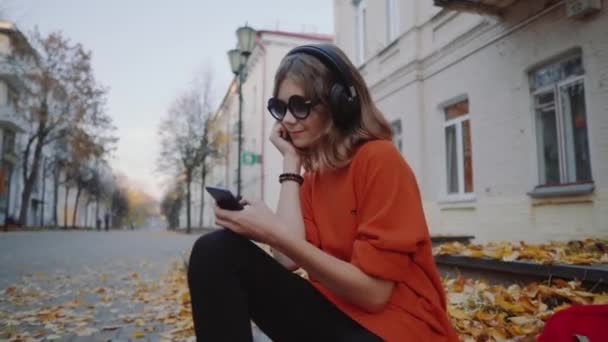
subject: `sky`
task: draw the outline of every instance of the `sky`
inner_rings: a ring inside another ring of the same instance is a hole
[[[187,89],[194,78],[208,69],[213,73],[214,87],[213,97],[217,106],[225,92],[232,77],[226,53],[236,45],[235,30],[246,23],[256,29],[276,30],[300,32],[333,33],[333,0],[223,0],[219,1],[201,0],[176,0],[172,1],[140,0],[0,0],[0,6],[21,31],[27,34],[36,26],[44,33],[60,31],[74,42],[80,42],[93,53],[92,63],[97,80],[111,89],[108,95],[108,113],[113,119],[119,139],[116,152],[109,160],[114,170],[127,176],[130,181],[157,199],[162,195],[164,176],[156,171],[156,161],[159,150],[157,134],[161,118],[165,116],[169,106],[179,93]]]

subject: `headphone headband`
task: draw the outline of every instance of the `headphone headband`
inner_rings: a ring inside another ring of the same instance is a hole
[[[329,46],[329,44],[318,44],[316,45],[305,45],[297,47],[291,50],[287,55],[291,55],[299,53],[307,54],[317,58],[327,67],[331,69],[337,75],[349,94],[348,94],[351,98],[355,98],[357,94],[356,90],[353,84],[349,68],[344,62],[341,57],[336,54]]]
[[[358,127],[361,117],[361,104],[354,86],[353,77],[349,66],[343,57],[337,53],[332,44],[316,44],[314,45],[306,45],[297,47],[291,50],[287,55],[288,56],[300,53],[309,55],[314,57],[326,66],[337,78],[330,86],[327,101],[334,122],[337,127],[344,132],[349,132]]]

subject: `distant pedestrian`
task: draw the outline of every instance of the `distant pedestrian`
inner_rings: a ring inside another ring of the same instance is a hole
[[[109,231],[109,223],[110,215],[107,213],[106,212],[104,216],[105,226],[105,231]]]
[[[101,230],[101,220],[102,219],[98,218],[96,220],[96,230],[99,231]]]

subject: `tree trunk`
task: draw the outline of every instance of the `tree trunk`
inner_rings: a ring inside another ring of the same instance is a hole
[[[95,226],[97,223],[98,218],[99,220],[99,196],[98,193],[95,197],[96,201],[95,216]]]
[[[77,192],[74,204],[73,217],[73,218],[72,224],[73,228],[76,228],[76,221],[78,208],[79,200],[81,193],[82,188],[81,186],[77,186]]]
[[[24,155],[23,162],[23,173],[24,187],[22,193],[19,221],[22,225],[27,226],[27,216],[29,209],[29,204],[34,184],[37,178],[43,146],[44,146],[44,140],[46,136],[46,128],[47,106],[46,101],[43,101],[41,110],[42,112],[38,127],[34,136],[29,139]],[[35,145],[32,166],[28,175],[28,168],[29,156],[31,145],[35,140]]]
[[[43,145],[42,140],[39,138],[35,140],[35,146],[32,165],[31,170],[28,175],[27,168],[28,167],[24,167],[24,187],[22,192],[21,205],[20,211],[19,220],[22,225],[27,226],[27,216],[29,209],[29,204],[35,181],[36,181],[39,169],[40,159],[42,152]],[[27,155],[29,155],[29,151],[26,148],[26,155],[23,161],[24,165],[28,163]]]
[[[70,188],[66,183],[65,186],[65,192],[64,211],[64,229],[67,229],[68,227],[68,201]]]
[[[188,170],[187,173],[187,225],[187,233],[190,234],[191,230],[191,190],[192,174],[192,170]]]
[[[42,196],[40,222],[40,226],[43,227],[45,226],[45,220],[44,215],[45,217],[46,197],[46,186],[47,166],[45,162],[43,157],[43,165],[42,186]]]
[[[56,228],[58,225],[58,202],[59,180],[59,173],[56,164],[54,166],[54,178],[54,182],[53,207],[53,224]]]
[[[88,219],[89,209],[90,203],[88,197],[86,201],[85,212],[85,220],[84,227],[87,228],[88,228]]]

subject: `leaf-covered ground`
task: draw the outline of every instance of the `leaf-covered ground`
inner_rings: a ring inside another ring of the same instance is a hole
[[[56,272],[27,274],[0,290],[0,341],[109,341],[145,340],[164,341],[193,341],[194,336],[189,297],[183,260],[178,258],[167,269],[167,262],[160,263],[141,260],[136,264],[89,268],[75,274]],[[552,314],[572,305],[589,304],[608,304],[608,293],[589,293],[576,281],[553,280],[549,282],[506,286],[489,284],[483,281],[460,277],[443,280],[448,297],[448,314],[463,341],[531,341],[541,332],[545,322]],[[517,246],[500,243],[477,247],[458,247],[461,253],[481,251],[486,256],[504,257],[517,252],[520,256],[541,262],[558,260],[566,262],[575,260],[590,253],[595,260],[601,260],[605,242],[588,240],[579,244],[550,245],[540,246],[524,244]],[[150,272],[165,268],[167,272]]]
[[[460,255],[472,257],[486,257],[505,261],[524,260],[542,263],[589,264],[593,264],[608,263],[608,240],[596,239],[589,239],[564,242],[557,241],[541,244],[530,244],[522,241],[517,243],[509,242],[491,242],[484,244],[470,244],[466,245],[458,242],[445,243],[438,246],[433,249],[434,255]]]
[[[67,274],[45,274],[39,273],[26,275],[20,281],[5,288],[0,294],[0,340],[16,341],[69,340],[115,340],[152,339],[164,341],[181,341],[194,340],[189,298],[184,270],[182,261],[175,261],[173,265],[162,278],[144,278],[137,272],[131,272],[118,275],[91,271],[76,276]]]
[[[452,323],[464,341],[500,341],[509,340],[534,341],[535,336],[541,332],[547,319],[557,312],[573,305],[592,304],[608,304],[608,293],[592,293],[583,289],[579,281],[567,281],[556,279],[549,284],[532,283],[522,286],[514,284],[507,287],[499,285],[491,285],[484,281],[459,277],[451,279],[446,279],[444,283],[448,296],[448,313]]]

